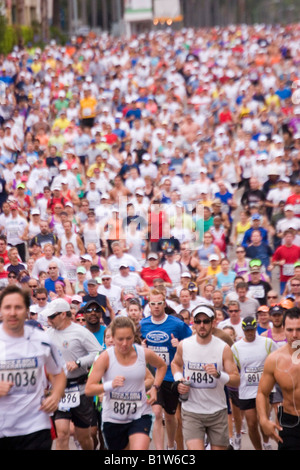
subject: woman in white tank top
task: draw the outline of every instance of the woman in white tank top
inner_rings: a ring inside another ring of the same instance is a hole
[[[157,400],[157,391],[163,380],[166,370],[166,366],[163,360],[152,351],[134,343],[135,325],[128,317],[116,317],[110,325],[114,342],[114,346],[101,353],[94,364],[86,385],[85,393],[89,396],[96,396],[104,393],[102,416],[102,431],[108,450],[145,450],[149,448],[152,423],[152,414],[151,405]],[[156,373],[153,384],[146,394],[145,381],[148,363],[156,369]]]

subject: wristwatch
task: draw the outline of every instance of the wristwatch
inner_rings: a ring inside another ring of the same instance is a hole
[[[160,386],[153,384],[152,387],[154,387],[158,392],[160,390]]]
[[[81,366],[81,362],[78,358],[75,362],[79,369]]]
[[[219,379],[221,375],[221,374],[218,370],[217,373],[216,379]]]

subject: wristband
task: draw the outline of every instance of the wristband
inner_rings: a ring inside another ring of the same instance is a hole
[[[180,381],[181,381],[182,377],[183,379],[183,374],[180,372],[176,372],[174,375],[174,380],[175,382]]]
[[[226,385],[229,381],[230,379],[229,374],[225,373],[227,372],[222,371],[220,372],[218,372],[218,376],[217,379],[224,385]]]
[[[105,382],[103,385],[103,388],[104,392],[111,391],[113,390],[113,384],[112,386],[113,381],[107,381],[109,382]]]

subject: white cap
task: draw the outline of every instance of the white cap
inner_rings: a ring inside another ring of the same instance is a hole
[[[64,299],[58,298],[50,302],[49,306],[47,306],[47,308],[43,310],[43,315],[47,316],[48,317],[57,313],[66,312],[70,311],[70,304]]]
[[[205,314],[206,315],[211,318],[215,317],[214,316],[214,312],[213,309],[208,306],[204,305],[199,305],[194,309],[192,313],[194,317],[201,313]]]

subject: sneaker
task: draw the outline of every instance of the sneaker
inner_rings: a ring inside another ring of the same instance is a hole
[[[234,450],[241,450],[241,446],[242,438],[240,434],[235,434],[233,448],[234,446]]]
[[[268,450],[272,451],[273,449],[271,444],[269,443],[263,443],[263,450]]]

